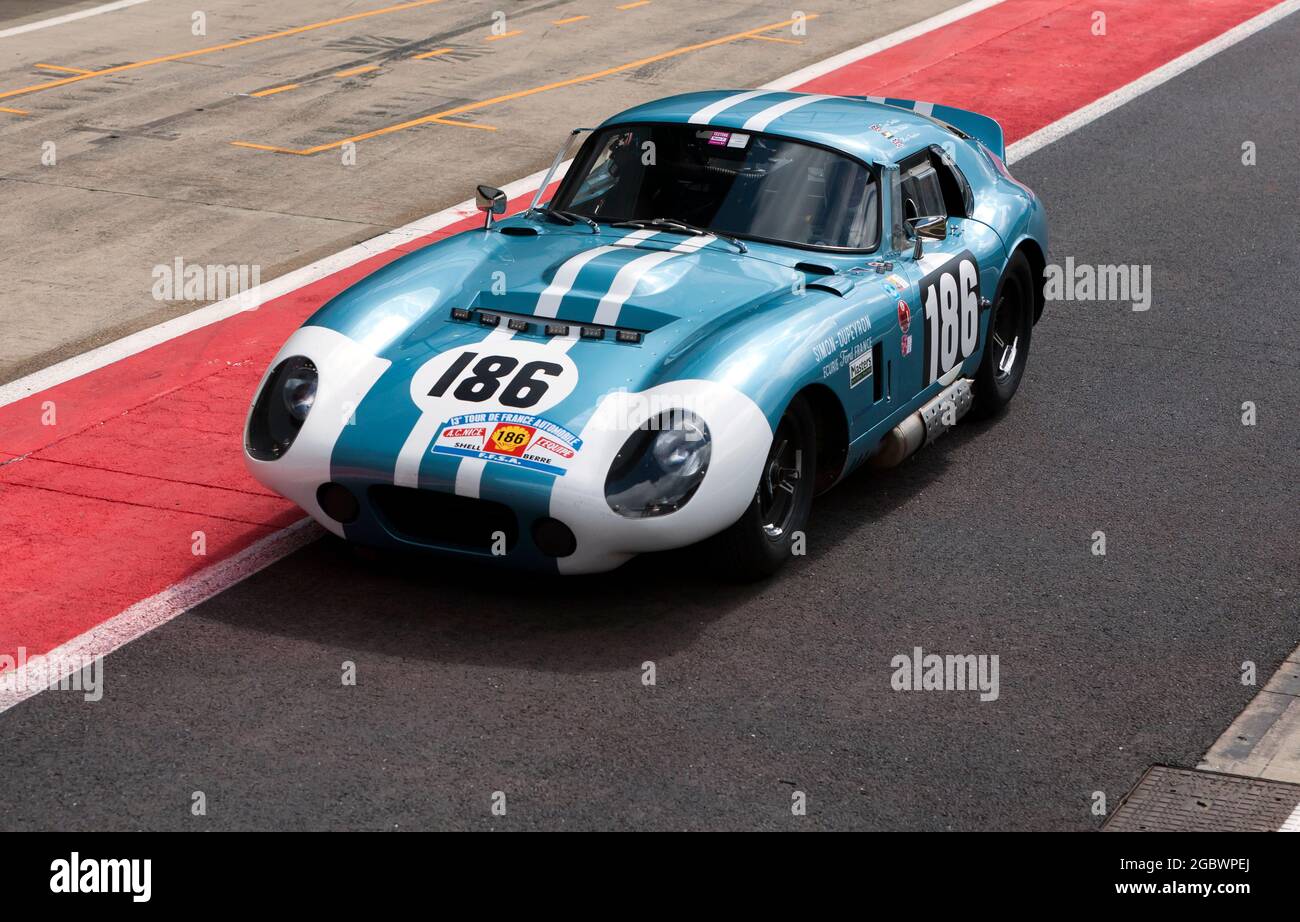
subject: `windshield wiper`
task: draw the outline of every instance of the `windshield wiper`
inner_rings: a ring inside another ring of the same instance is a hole
[[[567,226],[572,226],[578,222],[584,223],[591,228],[593,233],[599,233],[599,224],[591,218],[571,211],[559,210],[553,210],[548,207],[539,209],[543,214]]]
[[[636,219],[613,223],[612,227],[635,227],[645,229],[657,229],[669,232],[678,231],[698,236],[711,236],[722,240],[735,246],[740,254],[747,253],[748,249],[744,242],[732,236],[696,226],[676,219],[660,218],[653,219]]]

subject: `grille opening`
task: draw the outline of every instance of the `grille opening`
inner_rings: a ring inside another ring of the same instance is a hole
[[[516,515],[510,507],[497,502],[435,491],[389,485],[374,485],[368,491],[369,499],[384,525],[397,537],[414,543],[491,554],[497,532],[505,534],[507,552],[514,548],[518,539],[518,524]]]

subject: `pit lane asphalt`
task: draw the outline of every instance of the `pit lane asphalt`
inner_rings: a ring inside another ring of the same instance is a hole
[[[1289,88],[1300,84],[1300,16],[1292,16],[1012,167],[1050,207],[1053,262],[1152,265],[1153,306],[1144,314],[1119,303],[1052,303],[1035,331],[1028,377],[1005,418],[966,425],[888,475],[858,474],[816,505],[808,556],[772,582],[743,589],[718,584],[687,552],[648,557],[603,577],[562,582],[427,560],[364,561],[333,540],[316,544],[109,656],[101,703],[67,692],[42,693],[0,716],[0,828],[722,828],[1095,829],[1091,792],[1104,791],[1112,808],[1153,761],[1191,767],[1256,691],[1238,682],[1243,660],[1255,661],[1262,682],[1297,643],[1300,449],[1295,402],[1300,326],[1296,310],[1300,124]],[[926,652],[999,654],[1001,697],[891,691],[891,657],[920,645]],[[807,792],[808,816],[791,816],[792,791]],[[358,686],[341,686],[343,661],[356,662]],[[190,815],[192,792],[206,793],[207,816]],[[490,814],[492,792],[506,792],[507,816]],[[1256,403],[1258,426],[1241,425],[1242,402]],[[1093,531],[1106,532],[1107,556],[1090,554]],[[641,685],[643,662],[656,663],[657,686]],[[1243,142],[1256,144],[1258,165],[1241,164]]]

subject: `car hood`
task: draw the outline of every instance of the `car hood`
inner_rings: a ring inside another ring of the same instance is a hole
[[[421,347],[447,323],[453,306],[581,324],[597,323],[651,333],[683,320],[695,325],[791,291],[809,276],[797,253],[769,245],[751,244],[744,255],[724,240],[673,233],[608,229],[598,234],[566,228],[539,231],[528,225],[513,225],[503,230],[468,232],[410,254],[376,272],[336,297],[309,321],[366,341],[380,355],[395,359],[404,349]],[[813,269],[812,275],[835,271],[828,266]]]
[[[753,243],[745,255],[723,240],[613,229],[596,235],[581,226],[566,229],[514,224],[488,232],[470,231],[403,257],[346,290],[317,312],[306,324],[339,332],[385,366],[382,374],[367,391],[340,442],[348,469],[388,469],[420,426],[440,425],[476,407],[429,398],[447,367],[463,352],[508,355],[521,368],[544,350],[562,346],[564,396],[529,410],[574,433],[580,433],[603,398],[613,392],[641,393],[678,380],[715,376],[700,367],[704,357],[753,366],[783,359],[727,341],[741,319],[771,311],[777,326],[797,322],[792,300],[840,295],[814,286],[837,283],[832,268],[808,269],[799,257],[809,254]],[[603,340],[576,339],[565,345],[545,333],[546,322],[570,325],[572,338],[580,325],[600,322],[607,330]],[[641,343],[618,342],[610,328],[642,332]],[[507,327],[509,318],[528,320],[530,328],[519,332]],[[504,317],[496,328],[481,324],[482,313]],[[500,393],[480,406],[485,411],[501,410]],[[474,310],[470,320],[452,318],[454,308]]]
[[[545,323],[592,324],[644,333],[642,345],[617,344],[609,328],[604,342],[582,343],[572,354],[588,361],[613,355],[608,386],[638,388],[672,376],[667,366],[708,335],[744,315],[775,308],[814,289],[825,289],[824,296],[837,296],[853,282],[835,273],[837,267],[806,262],[814,254],[751,242],[745,254],[723,239],[609,228],[596,235],[584,227],[568,228],[515,223],[492,230],[467,232],[402,257],[338,295],[307,322],[343,333],[375,355],[399,366],[422,360],[473,335],[483,336],[477,312],[471,322],[453,320],[451,310],[458,308],[531,320],[533,328],[519,336],[545,339]]]

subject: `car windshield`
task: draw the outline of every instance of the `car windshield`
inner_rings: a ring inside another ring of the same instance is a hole
[[[666,219],[737,237],[811,247],[869,250],[876,247],[878,234],[878,188],[870,169],[853,159],[819,147],[780,137],[678,124],[646,124],[609,127],[590,138],[551,207],[605,223]]]

